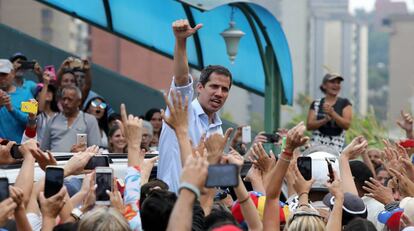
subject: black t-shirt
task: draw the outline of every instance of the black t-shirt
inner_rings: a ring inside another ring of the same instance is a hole
[[[343,130],[333,119],[331,121],[322,126],[318,129],[321,133],[330,136],[337,136],[341,134]],[[342,116],[343,112],[343,109],[349,105],[353,106],[352,105],[348,99],[344,98],[338,98],[336,102],[333,106],[335,112]],[[317,120],[321,120],[321,119],[325,118],[326,114],[323,110],[323,105],[325,101],[325,97],[320,100],[319,108],[317,112]],[[315,111],[315,101],[313,101],[310,107],[310,109]]]

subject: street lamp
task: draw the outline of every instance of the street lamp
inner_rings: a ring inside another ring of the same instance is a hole
[[[235,28],[235,23],[233,19],[234,13],[234,7],[232,7],[231,14],[230,22],[229,24],[230,26],[221,33],[220,34],[224,39],[225,40],[227,53],[229,57],[231,64],[234,64],[234,61],[236,57],[238,50],[238,45],[241,38],[241,37],[245,35],[245,33],[236,27]]]

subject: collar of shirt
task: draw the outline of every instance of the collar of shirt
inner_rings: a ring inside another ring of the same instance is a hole
[[[199,102],[197,98],[195,99],[194,99],[192,103],[192,107],[195,112],[196,115],[202,119],[207,119],[208,122],[208,116],[204,111]],[[218,117],[218,113],[214,113],[213,123],[211,124],[208,123],[210,127],[213,126],[218,126],[222,125],[222,122],[219,116]]]

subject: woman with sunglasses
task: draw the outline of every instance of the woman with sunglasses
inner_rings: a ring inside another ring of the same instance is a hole
[[[108,127],[108,109],[106,101],[101,97],[97,96],[98,97],[94,97],[88,101],[86,105],[87,105],[84,111],[96,117],[100,129],[101,137],[101,145],[99,146],[106,148],[108,147],[108,140],[107,136],[109,128]]]

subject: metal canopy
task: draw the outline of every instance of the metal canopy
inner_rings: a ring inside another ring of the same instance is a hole
[[[190,0],[184,0],[180,2],[172,0],[67,0],[37,0],[40,2],[78,18],[119,36],[143,46],[168,57],[173,57],[174,39],[171,29],[171,24],[175,19],[188,18],[191,24],[203,23],[204,27],[188,42],[188,56],[190,65],[195,68],[200,69],[210,64],[220,64],[230,69],[234,77],[234,84],[260,95],[265,95],[265,78],[270,74],[265,62],[267,49],[271,48],[271,55],[276,60],[272,78],[280,78],[283,92],[280,103],[293,104],[293,83],[291,59],[288,44],[282,28],[276,18],[264,8],[250,1]],[[240,41],[238,52],[235,63],[231,64],[227,57],[225,43],[220,33],[229,26],[231,7],[235,8],[234,19],[236,26],[247,34]]]

